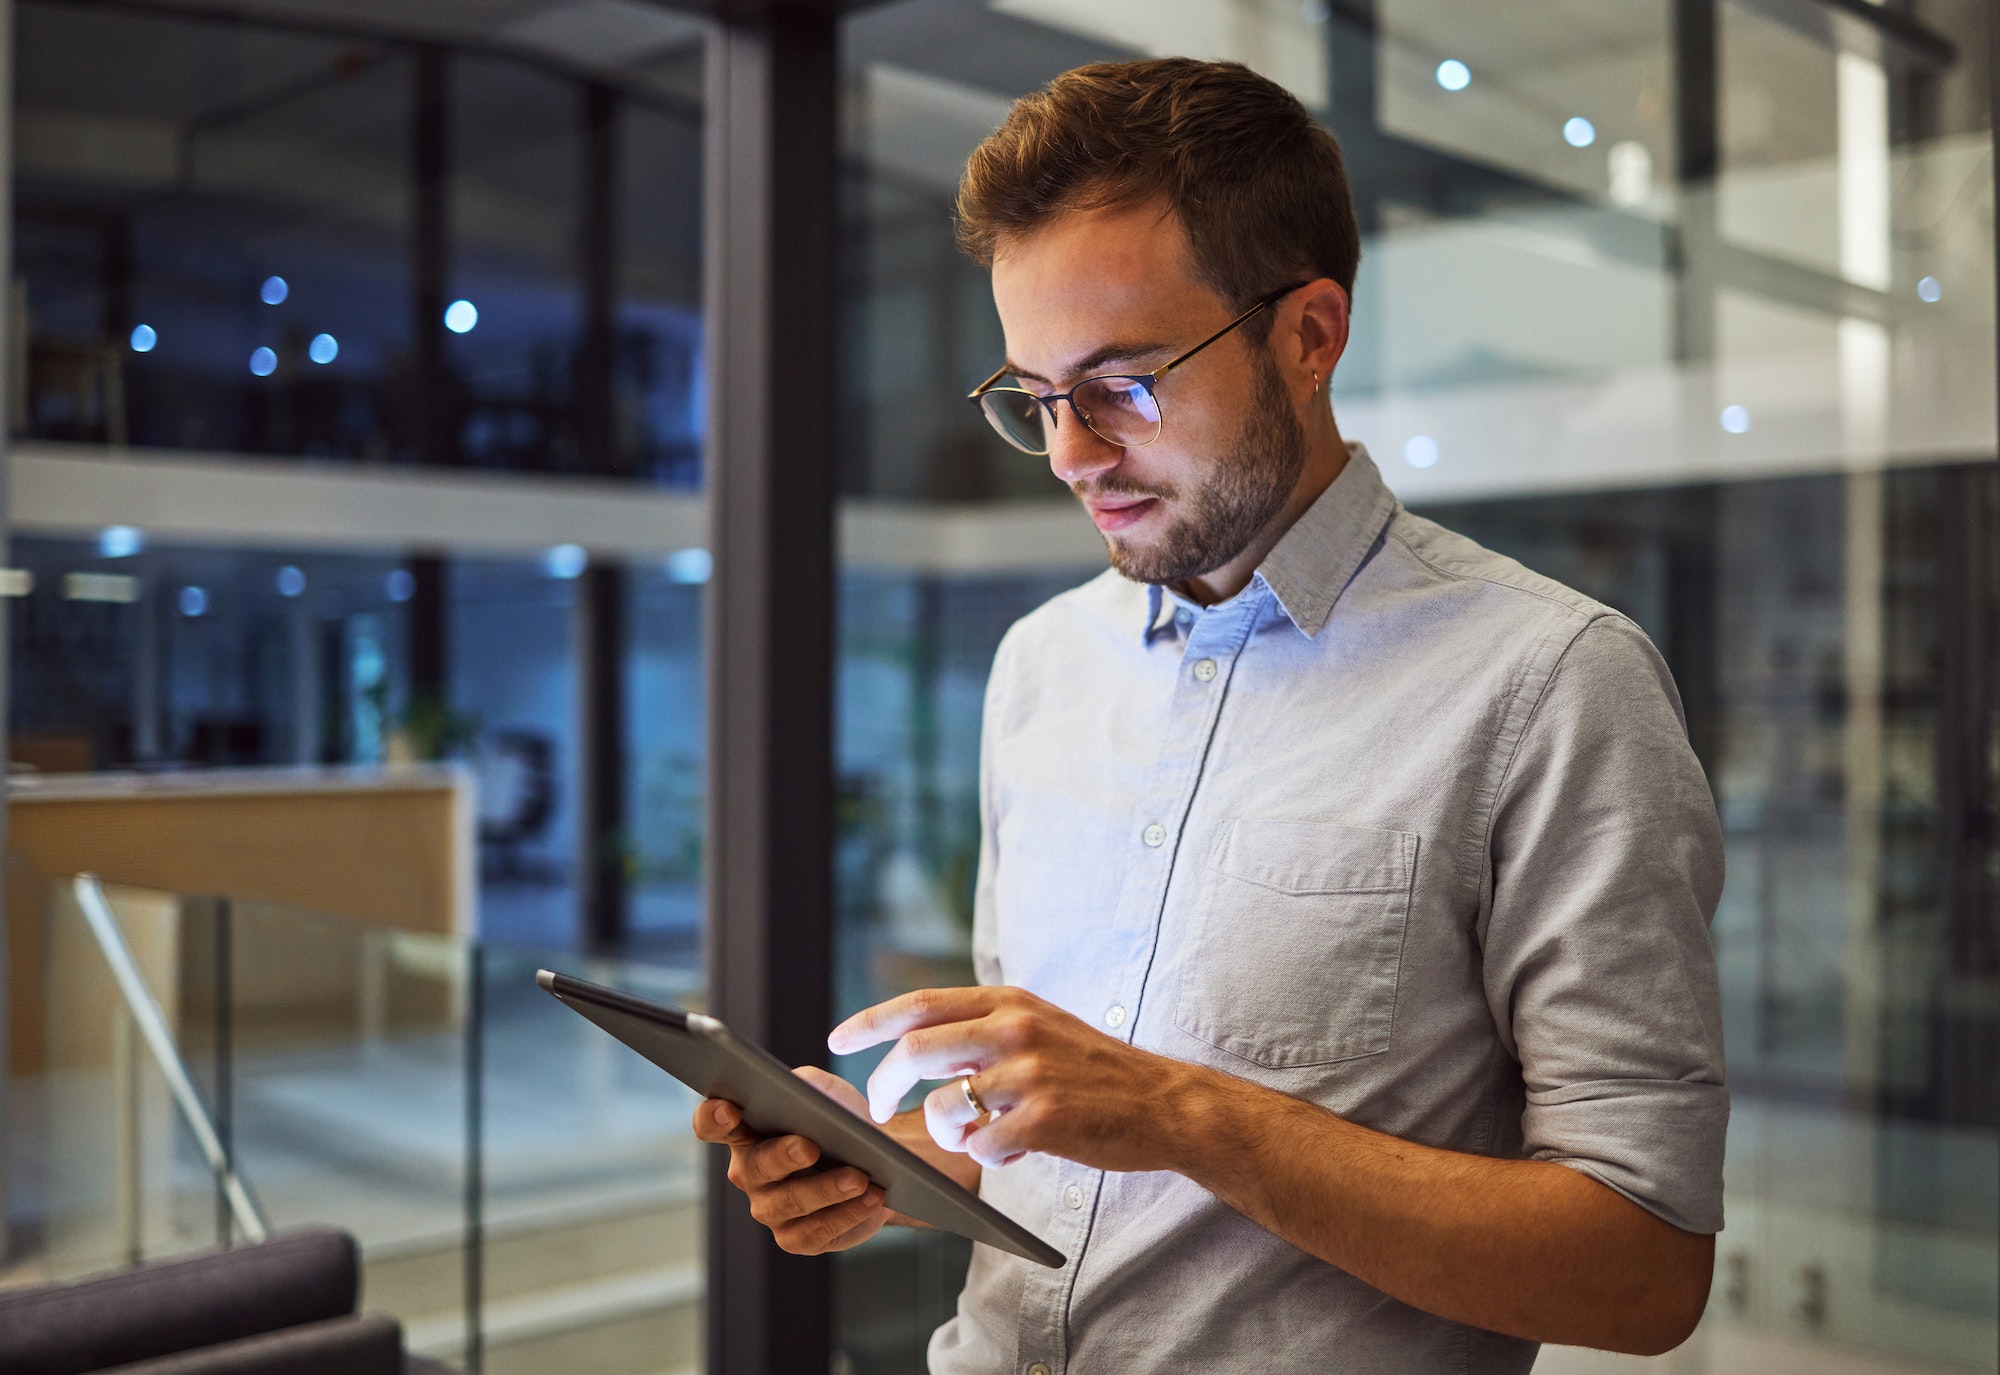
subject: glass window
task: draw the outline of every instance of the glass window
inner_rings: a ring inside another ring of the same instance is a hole
[[[588,159],[584,96],[576,84],[517,63],[463,57],[452,64],[449,81],[451,263],[441,314],[447,334],[447,372],[460,413],[451,418],[460,459],[479,466],[579,471],[584,464],[579,408],[583,348],[584,192]]]
[[[26,315],[25,405],[15,425],[34,438],[186,449],[378,459],[396,457],[389,385],[408,349],[408,128],[412,63],[402,48],[249,26],[31,3],[19,7],[15,251]]]
[[[112,893],[198,1084],[273,1224],[344,1226],[361,1243],[371,1308],[401,1318],[410,1350],[455,1364],[531,1364],[553,1302],[570,1350],[643,1350],[662,1369],[699,1365],[703,1202],[686,1096],[663,1091],[658,1071],[546,997],[532,975],[552,965],[681,1005],[700,1000],[703,711],[701,484],[702,27],[645,6],[553,6],[516,20],[439,9],[421,44],[381,5],[299,27],[268,14],[214,17],[32,0],[17,7],[15,158],[14,475],[37,492],[8,513],[9,761],[17,774],[117,775],[52,781],[41,797],[229,790],[425,792],[434,826],[410,847],[471,882],[466,905],[438,904],[415,882],[405,910],[303,910],[264,893]],[[7,927],[10,1078],[0,1096],[10,1275],[79,1272],[217,1243],[215,1200],[148,1066],[131,1096],[106,1074],[110,997],[100,953],[72,911],[43,924],[31,865],[12,864]],[[121,1215],[113,1115],[131,1102],[141,1198]],[[45,953],[95,990],[82,1019],[41,988]],[[506,1249],[570,1257],[561,1268],[507,1272]],[[303,827],[281,842],[320,856],[333,843]]]
[[[705,385],[701,362],[701,136],[698,80],[694,100],[625,103],[616,139],[621,161],[618,313],[615,363],[615,452],[620,471],[634,472],[659,485],[690,490],[700,485]],[[698,79],[700,47],[694,44],[692,62]]]
[[[1974,1045],[1993,1031],[1990,846],[1953,836],[1951,817],[1983,813],[1996,785],[1981,740],[1996,667],[1990,621],[1998,574],[1976,535],[1996,522],[1995,331],[1984,22],[1954,8],[1918,7],[1877,29],[1816,10],[1722,1],[1712,11],[1658,0],[1480,9],[1428,0],[1372,4],[943,4],[905,0],[845,20],[850,283],[843,457],[850,529],[929,531],[875,544],[849,533],[842,586],[839,1010],[964,973],[977,798],[965,786],[975,756],[981,680],[1007,622],[1104,566],[1094,535],[1041,465],[1002,446],[960,399],[1002,355],[984,273],[954,255],[949,211],[963,160],[1018,96],[1081,62],[1171,54],[1240,59],[1297,93],[1342,138],[1365,235],[1352,342],[1332,382],[1335,414],[1412,508],[1634,616],[1670,660],[1726,831],[1729,882],[1715,922],[1734,1105],[1715,1292],[1691,1357],[1716,1370],[1763,1368],[1779,1358],[1872,1371],[1990,1368],[1996,1349],[2000,1095]],[[841,1342],[857,1369],[917,1370],[929,1331],[950,1315],[964,1256],[931,1239],[884,1235],[843,1260]],[[1609,1372],[1611,1358],[1551,1348],[1538,1370]]]
[[[266,25],[147,15],[31,0],[20,7],[15,242],[27,337],[16,431],[33,440],[231,453],[591,473],[684,488],[698,486],[700,442],[700,30],[665,13],[596,32],[554,13],[502,35],[518,57],[460,51]]]

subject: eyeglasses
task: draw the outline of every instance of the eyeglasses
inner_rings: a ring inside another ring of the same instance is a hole
[[[1009,372],[1004,366],[967,395],[995,430],[1014,447],[1033,456],[1050,453],[1058,403],[1066,403],[1079,422],[1108,442],[1126,448],[1145,446],[1160,437],[1163,420],[1154,387],[1170,372],[1307,282],[1297,282],[1270,293],[1215,333],[1149,374],[1096,376],[1081,382],[1066,393],[1043,395],[1021,388],[995,385]]]

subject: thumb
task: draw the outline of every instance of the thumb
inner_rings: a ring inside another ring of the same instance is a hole
[[[867,1103],[860,1091],[846,1081],[827,1071],[811,1066],[800,1066],[794,1073],[825,1095],[857,1115],[867,1116]]]

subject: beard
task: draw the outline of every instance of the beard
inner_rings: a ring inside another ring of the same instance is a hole
[[[1241,428],[1227,450],[1187,498],[1186,508],[1153,543],[1141,545],[1110,535],[1104,536],[1112,567],[1130,581],[1151,584],[1175,584],[1210,572],[1238,557],[1281,512],[1296,487],[1306,459],[1306,437],[1274,362],[1266,355],[1258,360],[1255,392]],[[1177,487],[1128,484],[1097,484],[1095,494],[1149,496],[1170,504],[1182,494]],[[1086,489],[1075,483],[1072,488],[1080,498]]]

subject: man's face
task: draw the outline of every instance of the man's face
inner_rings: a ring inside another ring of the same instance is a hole
[[[1304,431],[1267,347],[1248,326],[1220,340],[1160,381],[1156,390],[1163,424],[1158,438],[1143,447],[1123,448],[1092,433],[1066,405],[1058,407],[1049,457],[1052,470],[1086,506],[1120,574],[1139,582],[1174,583],[1210,572],[1241,554],[1278,515],[1295,489],[1305,462]],[[1227,324],[1238,311],[1194,277],[1188,243],[1177,219],[1156,203],[1068,214],[1003,248],[993,263],[993,288],[1014,376],[1037,393],[1062,392],[1094,374],[1151,372]]]

